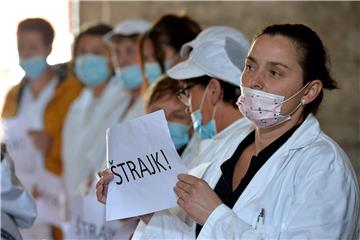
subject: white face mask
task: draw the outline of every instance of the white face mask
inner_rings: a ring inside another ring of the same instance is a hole
[[[241,86],[241,94],[238,100],[237,104],[239,109],[241,113],[251,121],[259,128],[267,128],[275,126],[280,124],[286,121],[291,119],[291,115],[301,106],[304,104],[302,100],[290,113],[286,114],[281,113],[282,104],[289,101],[295,97],[300,93],[308,86],[310,82],[308,82],[305,86],[296,93],[284,101],[284,96],[267,93],[262,91],[249,88]]]

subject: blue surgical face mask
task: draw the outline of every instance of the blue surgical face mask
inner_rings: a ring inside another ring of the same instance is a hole
[[[38,56],[34,57],[26,59],[20,59],[20,65],[25,72],[26,78],[30,80],[31,81],[37,78],[45,71],[48,66],[48,65],[44,56]]]
[[[106,57],[93,54],[84,54],[77,57],[75,61],[75,72],[77,76],[80,80],[82,82],[87,86],[91,87],[99,85],[108,79],[111,73],[108,64],[108,60]]]
[[[116,69],[116,72],[115,79],[119,81],[124,83],[125,87],[131,90],[131,89],[135,89],[140,87],[143,79],[140,66],[137,64],[135,64],[133,65],[121,68]]]
[[[151,85],[159,78],[159,77],[162,73],[160,66],[158,63],[146,63],[145,66],[145,72],[150,86]]]
[[[201,140],[208,139],[209,139],[215,136],[217,132],[216,127],[216,123],[214,117],[216,112],[217,106],[217,104],[215,107],[213,111],[212,118],[206,125],[202,125],[202,115],[201,110],[208,88],[208,86],[205,90],[204,94],[201,101],[200,108],[197,110],[191,113],[191,118],[193,123],[193,127],[197,135]]]
[[[168,122],[168,125],[171,137],[175,145],[176,149],[179,149],[183,147],[187,144],[188,144],[190,138],[189,135],[189,126],[187,126],[187,125],[175,122]]]

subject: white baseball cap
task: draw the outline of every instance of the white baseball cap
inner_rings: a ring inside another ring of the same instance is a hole
[[[115,26],[113,30],[108,33],[104,36],[104,39],[108,41],[109,40],[114,36],[116,35],[129,36],[135,34],[140,34],[144,32],[149,29],[150,25],[148,21],[140,19],[131,19],[129,20],[121,21]]]
[[[194,40],[184,45],[192,48],[189,54],[188,59],[176,65],[172,68],[168,70],[167,74],[172,78],[178,80],[182,80],[199,77],[206,75],[232,84],[238,86],[248,48],[249,44],[243,35],[237,30],[227,27],[220,32],[216,26],[211,29],[207,29],[205,34],[200,33],[200,35]],[[215,35],[213,31],[218,32]]]
[[[228,37],[232,38],[242,44],[244,48],[247,51],[249,47],[249,42],[246,38],[241,32],[234,28],[227,26],[211,26],[201,31],[195,39],[189,42],[184,44],[181,49],[180,53],[182,57],[188,57],[192,49],[197,47],[196,46],[198,45],[205,41],[222,41],[226,38]]]

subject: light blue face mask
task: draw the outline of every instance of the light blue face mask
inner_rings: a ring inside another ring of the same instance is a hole
[[[214,119],[215,113],[216,113],[217,105],[215,107],[212,114],[212,118],[206,125],[202,125],[202,115],[201,111],[202,107],[208,88],[207,86],[201,101],[200,108],[197,110],[191,113],[191,118],[193,123],[193,127],[197,135],[201,140],[208,139],[209,139],[215,136],[217,132],[216,127],[216,123]]]
[[[26,78],[30,80],[31,81],[37,78],[45,71],[48,66],[46,59],[44,56],[37,56],[26,59],[22,59],[20,60],[20,64],[21,68],[25,71]]]
[[[126,88],[132,90],[130,89],[135,89],[140,87],[143,79],[140,66],[137,64],[132,65],[127,67],[121,68],[116,69],[116,72],[115,79],[121,82],[123,82]]]
[[[174,142],[176,149],[179,149],[183,147],[187,144],[188,144],[190,138],[189,135],[189,126],[187,126],[187,125],[175,122],[168,122],[168,125],[171,137],[173,142]]]
[[[145,69],[146,75],[150,86],[151,85],[159,78],[159,77],[162,73],[160,66],[158,63],[146,63],[145,65]]]
[[[91,87],[99,85],[108,79],[111,73],[108,64],[108,60],[106,57],[93,54],[84,54],[76,58],[75,63],[75,72],[77,76],[80,80],[82,82],[87,86]]]

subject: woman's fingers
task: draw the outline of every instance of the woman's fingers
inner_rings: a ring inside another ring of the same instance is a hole
[[[113,174],[106,169],[101,172],[100,172],[97,174],[101,177],[96,184],[96,194],[98,201],[105,204],[106,202],[108,185],[109,183],[113,178],[114,177]]]
[[[188,184],[182,181],[178,181],[176,184],[176,188],[177,187],[190,194],[191,193],[191,189],[192,189],[191,185]]]

